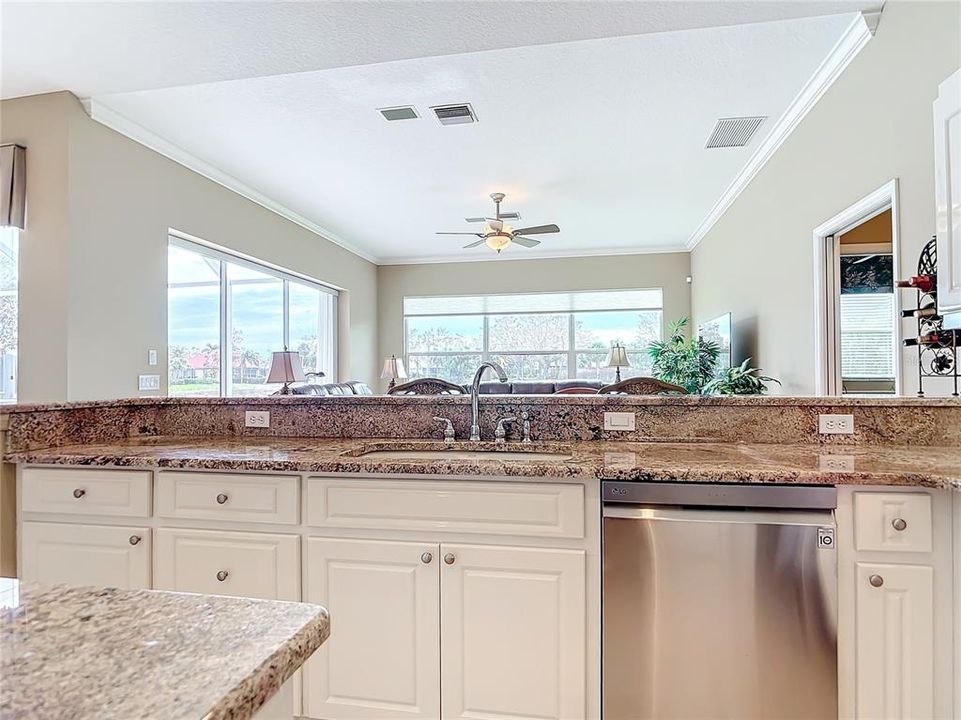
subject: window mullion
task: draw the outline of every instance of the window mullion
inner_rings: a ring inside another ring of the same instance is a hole
[[[483,330],[482,353],[482,362],[486,362],[490,360],[489,333],[489,316],[486,314],[483,315]]]
[[[220,295],[221,306],[220,321],[220,344],[221,348],[220,367],[220,390],[222,396],[230,396],[232,391],[232,339],[230,330],[232,322],[232,306],[227,277],[227,263],[221,259],[219,263]]]
[[[576,378],[576,365],[575,342],[575,313],[569,313],[569,328],[568,351],[567,355],[568,359],[567,375],[568,379],[572,379]]]
[[[284,278],[282,282],[283,294],[283,306],[282,317],[283,329],[282,333],[284,350],[288,350],[290,342],[289,311],[289,302],[290,298],[289,289],[289,281]],[[319,333],[318,335],[318,353],[319,351]]]

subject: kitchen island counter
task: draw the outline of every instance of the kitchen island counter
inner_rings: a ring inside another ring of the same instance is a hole
[[[48,585],[25,582],[13,590],[0,611],[0,718],[144,719],[246,720],[263,705],[328,637],[330,620],[324,607],[311,604],[154,591]]]
[[[316,473],[338,473],[551,478],[563,477],[605,480],[887,485],[912,486],[961,490],[961,452],[957,447],[690,442],[631,442],[599,441],[496,444],[413,440],[331,439],[308,437],[160,437],[139,437],[102,444],[72,445],[7,453],[6,462],[37,464]],[[436,451],[448,448],[456,450],[483,449],[493,451],[466,458],[376,458],[365,454],[378,451]],[[569,455],[565,460],[517,459],[517,452],[542,451]],[[511,451],[513,459],[498,459],[497,451]]]

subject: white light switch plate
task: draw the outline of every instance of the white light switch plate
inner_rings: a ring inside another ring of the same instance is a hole
[[[604,412],[604,429],[618,431],[631,431],[635,430],[635,414],[626,412]]]
[[[160,375],[138,375],[138,389],[141,391],[160,390]]]
[[[269,411],[245,411],[245,427],[269,428],[270,424],[270,415]]]
[[[158,363],[158,354],[156,349],[149,349],[148,352],[148,365],[152,366],[156,366]]]
[[[819,414],[819,434],[854,434],[854,420],[853,415],[841,414]]]

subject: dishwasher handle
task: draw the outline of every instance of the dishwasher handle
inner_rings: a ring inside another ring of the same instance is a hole
[[[665,505],[685,507],[715,507],[801,510],[834,510],[837,506],[837,489],[832,485],[780,485],[753,483],[741,483],[737,484],[710,482],[627,482],[606,480],[602,482],[602,500],[605,504],[650,505]]]

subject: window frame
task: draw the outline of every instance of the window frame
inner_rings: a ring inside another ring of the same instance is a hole
[[[568,380],[576,378],[578,356],[586,354],[600,354],[608,351],[576,347],[576,324],[579,315],[591,315],[604,313],[643,312],[660,312],[659,335],[663,339],[664,325],[663,288],[636,288],[637,291],[659,291],[661,299],[659,307],[622,307],[602,309],[569,310],[565,311],[549,310],[524,311],[511,313],[498,311],[494,312],[467,313],[446,315],[419,313],[403,314],[404,331],[404,343],[403,347],[405,363],[408,368],[412,367],[410,357],[460,357],[470,355],[480,355],[482,363],[497,355],[534,356],[557,355],[566,355],[567,370],[566,375]],[[567,314],[568,332],[567,347],[547,350],[492,350],[490,342],[490,318],[496,316],[535,315],[564,315]],[[409,342],[409,318],[441,318],[443,317],[480,317],[482,321],[482,338],[481,349],[468,351],[434,351],[428,352],[410,351]],[[621,290],[610,289],[606,290],[572,291],[551,291],[543,294],[562,292],[573,294],[580,292],[593,294],[621,292]],[[495,295],[484,295],[485,299]],[[497,297],[504,297],[503,293]]]
[[[334,288],[308,276],[284,269],[267,262],[232,253],[199,240],[185,237],[170,230],[168,234],[168,249],[172,246],[191,252],[218,263],[219,307],[219,397],[232,397],[233,381],[232,315],[230,286],[228,279],[228,263],[240,266],[282,280],[282,332],[284,349],[290,346],[290,282],[312,288],[328,295],[331,299],[332,341],[331,369],[325,374],[333,382],[337,377],[339,320],[338,313],[339,292]],[[167,344],[169,357],[170,337],[169,296],[170,288],[192,286],[214,286],[214,281],[195,283],[171,283],[168,276],[167,285],[168,315],[167,320]],[[168,381],[167,394],[171,395],[169,360],[167,374]]]
[[[11,247],[14,270],[14,288],[10,290],[0,290],[0,294],[8,295],[14,298],[17,312],[13,320],[15,333],[17,340],[13,354],[13,376],[11,384],[13,394],[9,397],[3,397],[0,392],[0,405],[7,405],[19,403],[20,382],[19,351],[20,329],[20,250],[19,245],[22,229],[14,225],[0,225],[0,231],[12,233]]]

